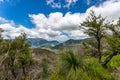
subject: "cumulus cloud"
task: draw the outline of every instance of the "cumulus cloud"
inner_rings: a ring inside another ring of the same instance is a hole
[[[2,34],[2,36],[6,39],[11,38],[11,39],[15,38],[15,37],[20,35],[22,33],[26,33],[29,39],[30,38],[43,38],[49,40],[54,40],[63,41],[68,39],[68,37],[64,35],[63,34],[62,36],[60,31],[55,31],[49,28],[48,29],[35,27],[36,28],[29,29],[22,25],[16,25],[13,21],[7,20],[1,17],[0,20],[0,29],[1,27],[4,31]]]
[[[120,11],[120,0],[109,0],[105,2],[97,7],[95,6],[93,6],[88,9],[87,10],[88,13],[90,10],[94,10],[96,14],[100,14],[104,17],[106,17],[110,20],[114,20],[118,19],[119,16],[120,18],[120,13],[119,15]]]
[[[1,23],[10,22],[4,18],[0,17],[0,21]]]
[[[29,17],[31,18],[32,22],[32,23],[36,25],[36,28],[33,29],[37,31],[39,30],[39,33],[44,34],[46,34],[51,38],[57,39],[58,37],[65,37],[66,36],[66,39],[73,38],[74,36],[75,40],[77,38],[86,38],[82,36],[86,36],[85,35],[85,34],[83,35],[83,32],[79,30],[80,28],[79,29],[80,21],[81,23],[83,19],[84,19],[82,15],[83,14],[77,13],[75,13],[73,14],[69,12],[64,15],[60,12],[54,12],[56,13],[52,13],[47,16],[46,16],[43,14],[34,15],[36,14],[30,14]],[[66,35],[64,34],[64,36],[63,35],[62,33],[65,33],[69,35],[69,37]],[[79,32],[79,34],[76,33]]]
[[[63,16],[64,15],[60,12],[57,12],[49,14],[49,16],[46,16],[43,14],[34,15],[36,14],[30,14],[29,17],[31,17],[32,21],[32,23],[36,25],[36,27],[42,29],[42,28],[47,29],[49,28],[53,30],[70,30],[68,31],[73,30],[75,30],[79,28],[80,21],[82,21],[83,17],[82,19],[82,14],[78,13],[71,14],[73,13],[68,12]]]
[[[48,30],[50,30],[54,33],[51,34],[55,33],[57,35],[55,35],[51,37],[55,38],[55,36],[59,36],[63,33],[61,32],[65,33],[67,33],[63,35],[69,38],[73,38],[76,39],[80,38],[84,38],[88,37],[88,36],[84,34],[82,30],[80,30],[79,25],[80,27],[80,22],[81,24],[88,15],[90,10],[94,10],[96,14],[102,14],[102,16],[107,17],[111,20],[117,20],[120,15],[120,14],[117,13],[120,13],[120,2],[119,0],[115,1],[117,0],[111,0],[104,2],[105,3],[98,5],[100,6],[93,6],[87,9],[86,13],[72,13],[68,12],[64,15],[60,12],[58,12],[52,13],[47,16],[44,16],[46,15],[40,13],[36,15],[37,14],[29,14],[29,16],[31,19],[32,23],[36,25],[35,31],[40,30],[40,34],[43,30],[45,33],[45,30],[48,35],[48,33],[50,34],[52,33]],[[57,34],[58,32],[60,34]]]
[[[3,19],[2,24],[0,20],[1,25],[0,23],[0,29],[1,27],[4,31],[2,35],[4,38],[16,38],[14,37],[21,35],[19,34],[23,32],[28,33],[32,33],[31,30],[30,30],[25,27],[21,25],[18,25],[18,26],[12,21],[6,20],[3,18],[1,19]],[[31,34],[27,35],[33,37],[31,35],[33,34],[29,35]],[[4,21],[4,22],[3,23],[3,21]]]
[[[83,33],[84,31],[79,28],[80,24],[81,23],[83,22],[88,15],[88,14],[91,9],[95,11],[96,14],[102,14],[102,16],[106,17],[106,16],[111,20],[117,20],[120,15],[120,0],[110,0],[103,3],[98,6],[93,6],[87,9],[85,13],[75,13],[67,12],[66,14],[60,13],[62,12],[57,12],[51,13],[48,15],[47,16],[41,13],[37,14],[29,14],[31,21],[35,26],[34,28],[30,29],[29,29],[24,26],[20,25],[16,25],[14,21],[3,19],[5,18],[0,17],[0,27],[4,29],[6,31],[3,34],[4,37],[8,37],[6,35],[13,37],[18,36],[21,32],[25,32],[28,36],[29,37],[36,37],[43,38],[49,40],[53,40],[64,41],[71,38],[78,39],[82,39],[88,37],[88,36]]]

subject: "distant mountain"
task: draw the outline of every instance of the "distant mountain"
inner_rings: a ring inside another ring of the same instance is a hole
[[[53,47],[58,44],[60,43],[57,41],[49,41],[42,38],[28,38],[27,42],[28,41],[30,44],[31,42],[31,47],[34,48],[48,48]]]
[[[66,47],[67,48],[74,47],[74,45],[78,45],[82,42],[86,42],[88,39],[89,38],[85,39],[80,39],[78,40],[70,39],[62,43],[60,43],[57,41],[49,41],[45,39],[41,38],[28,38],[27,42],[28,41],[30,44],[31,42],[31,48],[49,48],[56,49],[65,48]]]
[[[58,49],[66,47],[70,47],[68,48],[73,47],[75,47],[72,45],[79,44],[82,42],[86,42],[88,39],[89,38],[85,39],[81,39],[79,40],[70,39],[64,42],[57,45],[51,48],[54,49]]]

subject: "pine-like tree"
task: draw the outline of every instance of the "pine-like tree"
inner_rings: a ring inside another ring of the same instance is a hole
[[[105,22],[105,18],[104,18],[100,15],[96,16],[94,11],[91,11],[90,13],[90,17],[89,15],[87,19],[86,17],[86,21],[85,21],[80,25],[87,27],[86,31],[84,32],[91,37],[93,37],[97,42],[97,51],[99,59],[100,64],[101,62],[101,55],[102,57],[101,52],[101,41],[104,35],[105,31],[105,26],[106,26]]]
[[[119,19],[117,24],[115,25],[112,23],[111,25],[109,21],[108,23],[105,17],[104,19],[101,15],[96,16],[95,12],[93,10],[92,12],[91,10],[90,15],[87,19],[86,17],[86,21],[85,21],[80,25],[87,27],[86,31],[85,32],[86,34],[93,38],[93,40],[97,41],[97,48],[96,46],[99,59],[99,62],[105,67],[107,67],[107,63],[113,58],[113,56],[117,55],[120,51],[120,19]],[[110,51],[111,50],[112,52],[113,53],[109,54],[107,58],[103,61],[101,60],[102,58],[102,46],[104,45],[108,45],[107,48],[108,46]],[[101,42],[103,38],[106,39],[106,43],[104,44],[101,43]],[[106,36],[107,30],[107,29],[113,33],[109,35],[107,34]],[[91,44],[91,45],[95,46],[92,44]]]

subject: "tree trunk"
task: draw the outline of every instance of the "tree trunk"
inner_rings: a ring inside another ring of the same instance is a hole
[[[98,45],[98,55],[99,61],[101,64],[101,43],[100,39],[97,39]]]
[[[23,69],[24,79],[26,80],[27,75],[25,67],[23,67]]]
[[[111,54],[107,57],[103,63],[102,62],[103,67],[107,67],[108,62],[116,55],[118,54],[118,51],[116,50],[112,53],[114,54]]]

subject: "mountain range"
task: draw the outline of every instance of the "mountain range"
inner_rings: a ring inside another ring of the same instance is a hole
[[[28,41],[30,44],[31,42],[31,48],[48,48],[53,47],[58,44],[60,43],[57,41],[49,41],[45,39],[41,38],[28,38],[27,42]]]
[[[70,48],[75,47],[76,43],[77,44],[79,45],[81,42],[85,42],[89,39],[88,38],[86,39],[80,39],[78,40],[70,39],[62,43],[58,44],[51,48],[54,49],[66,48]]]
[[[49,41],[45,39],[41,38],[28,38],[28,42],[31,43],[31,48],[46,48],[59,49],[65,47],[73,47],[74,44],[81,44],[79,43],[84,42],[88,40],[88,38],[86,39],[80,39],[78,40],[70,39],[66,41],[61,43],[57,41],[53,40],[55,41]]]

